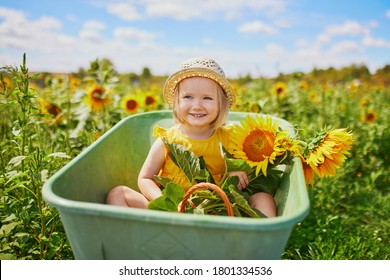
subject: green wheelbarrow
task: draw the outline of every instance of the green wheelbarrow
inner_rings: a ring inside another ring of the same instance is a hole
[[[309,211],[309,200],[300,159],[294,159],[293,164],[287,168],[275,197],[279,214],[276,218],[264,219],[171,213],[161,211],[119,207],[105,204],[105,199],[109,191],[116,185],[127,185],[137,190],[137,177],[144,160],[154,139],[152,133],[155,124],[165,127],[173,125],[172,112],[167,110],[144,113],[125,118],[50,178],[43,187],[43,199],[57,209],[76,259],[202,259],[280,259],[294,226],[305,218]],[[229,121],[233,123],[245,118],[248,113],[238,112],[230,112]],[[279,119],[282,129],[289,129],[294,133],[292,125],[284,120]]]

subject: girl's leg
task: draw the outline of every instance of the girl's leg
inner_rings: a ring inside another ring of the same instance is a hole
[[[276,205],[274,199],[270,194],[262,192],[261,192],[253,194],[250,198],[250,205],[255,208],[262,212],[265,215],[270,218],[271,217],[275,217],[276,215]]]
[[[108,204],[120,206],[139,208],[147,208],[148,202],[148,201],[141,193],[137,192],[126,186],[117,186],[110,191],[106,199],[106,203]]]

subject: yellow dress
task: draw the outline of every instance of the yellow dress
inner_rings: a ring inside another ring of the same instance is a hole
[[[166,129],[157,125],[154,128],[154,136],[164,138],[170,143],[180,144],[190,151],[191,151],[198,157],[203,156],[209,171],[217,184],[219,183],[225,171],[225,162],[222,155],[221,146],[227,148],[229,144],[229,136],[232,126],[224,126],[216,130],[212,136],[207,139],[201,140],[193,139],[183,134],[175,127]],[[168,153],[170,151],[166,148],[165,162],[159,174],[159,176],[167,177],[171,179],[176,183],[182,186],[185,191],[189,189],[191,186],[183,171],[173,162]]]

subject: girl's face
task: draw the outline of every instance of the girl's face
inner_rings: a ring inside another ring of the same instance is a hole
[[[176,112],[178,117],[187,125],[199,127],[205,127],[210,125],[217,117],[219,113],[218,93],[217,89],[219,85],[214,81],[210,79],[201,77],[192,77],[182,80],[179,86],[178,99],[176,103]]]

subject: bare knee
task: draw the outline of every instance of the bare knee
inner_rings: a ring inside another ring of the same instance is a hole
[[[126,199],[126,194],[125,196],[126,188],[129,188],[125,186],[118,186],[114,188],[108,193],[106,200],[106,203],[109,204],[114,205],[127,206]]]
[[[250,205],[255,208],[262,212],[262,213],[268,217],[275,217],[276,215],[276,206],[274,198],[270,194],[262,192],[261,192],[253,194],[250,198]]]
[[[117,186],[110,191],[106,199],[106,203],[112,205],[139,208],[147,208],[148,204],[148,200],[140,193],[126,186]]]

